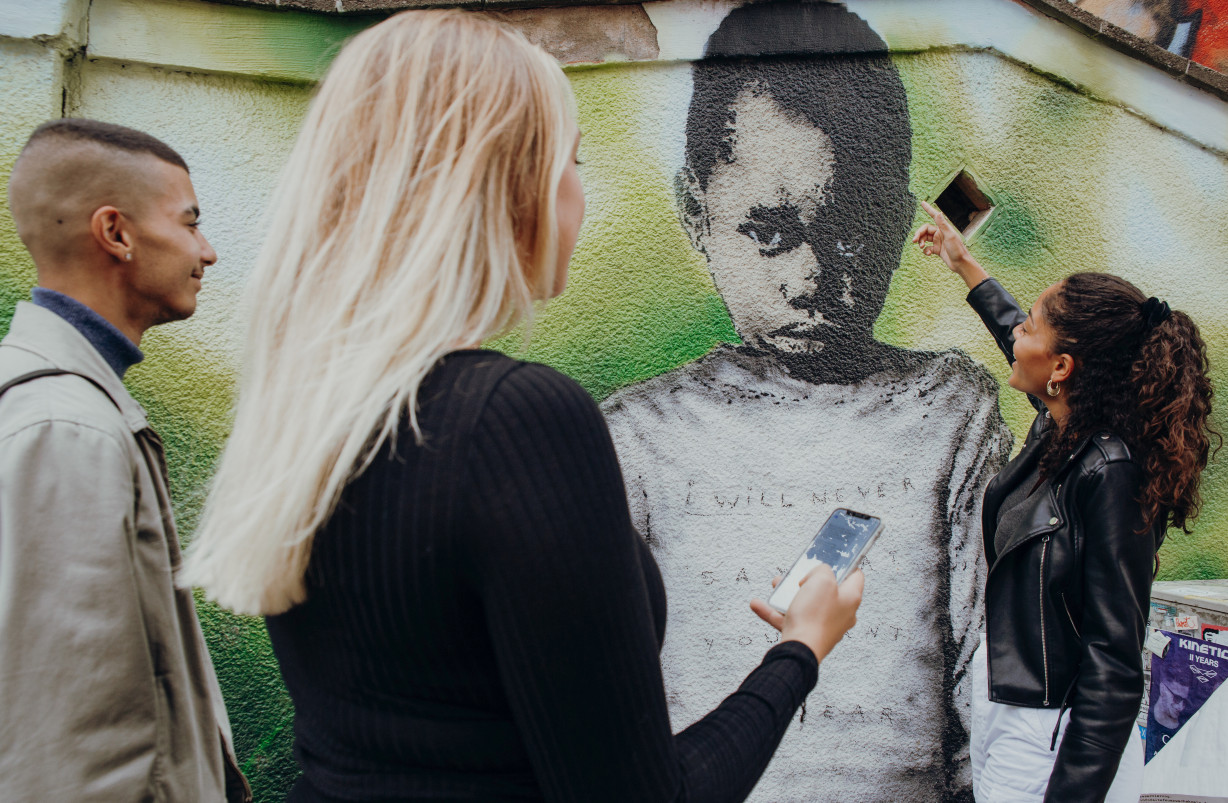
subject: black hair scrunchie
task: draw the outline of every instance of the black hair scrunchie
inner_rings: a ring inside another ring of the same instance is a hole
[[[1167,303],[1154,297],[1150,297],[1141,304],[1141,312],[1145,319],[1149,328],[1153,328],[1167,320],[1171,314],[1171,309]]]

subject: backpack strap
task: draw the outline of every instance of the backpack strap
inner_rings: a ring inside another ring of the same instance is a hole
[[[86,375],[75,372],[57,368],[48,368],[44,369],[38,369],[18,376],[0,386],[0,396],[13,387],[41,377],[59,375],[75,375],[89,382],[101,391],[114,406],[122,411],[119,405],[111,395],[100,383]]]

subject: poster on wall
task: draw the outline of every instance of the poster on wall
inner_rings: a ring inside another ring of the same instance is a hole
[[[1178,633],[1164,632],[1170,643],[1162,652],[1153,651],[1151,657],[1151,681],[1148,711],[1142,801],[1178,803],[1228,800],[1228,770],[1222,758],[1228,754],[1228,688],[1223,684],[1228,672],[1228,647]]]

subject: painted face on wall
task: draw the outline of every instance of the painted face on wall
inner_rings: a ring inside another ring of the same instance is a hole
[[[715,166],[703,196],[707,224],[702,243],[715,282],[741,337],[750,345],[796,354],[819,354],[835,348],[862,347],[868,342],[882,301],[861,275],[865,243],[854,233],[840,231],[833,211],[837,153],[828,133],[798,115],[789,113],[772,95],[752,85],[742,91],[730,109],[730,158]]]
[[[835,160],[831,140],[823,130],[789,114],[769,95],[749,87],[740,94],[732,108],[731,161],[720,163],[710,178],[705,196],[708,226],[703,244],[718,291],[725,300],[738,332],[746,342],[796,352],[821,350],[826,339],[837,335],[851,305],[851,278],[820,264],[809,241],[810,231],[828,203]]]

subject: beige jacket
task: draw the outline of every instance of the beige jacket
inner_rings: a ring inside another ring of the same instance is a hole
[[[57,367],[92,378],[104,391],[77,375],[45,376],[11,388],[0,399],[0,801],[199,801],[250,800],[250,792],[235,763],[225,709],[189,591],[174,588],[173,574],[181,561],[161,441],[118,377],[83,335],[52,311],[22,302],[0,347],[0,384],[34,369]]]

